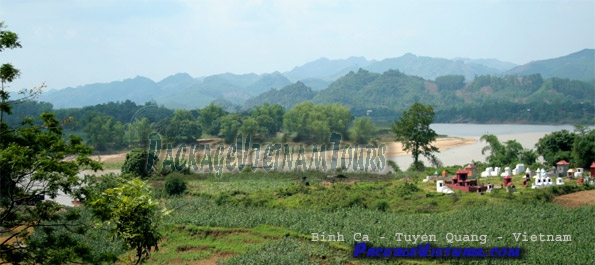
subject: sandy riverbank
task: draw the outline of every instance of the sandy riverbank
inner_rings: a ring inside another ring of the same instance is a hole
[[[447,137],[437,138],[437,140],[432,144],[440,150],[438,151],[444,151],[452,148],[459,147],[472,144],[475,144],[478,140],[474,138],[467,138]],[[397,156],[410,155],[410,154],[403,150],[402,144],[394,142],[387,144],[387,151],[385,155],[387,157],[393,157]]]
[[[362,158],[367,161],[372,158],[377,158],[381,156],[388,159],[399,161],[410,157],[410,153],[403,150],[402,144],[394,142],[385,143],[385,147],[382,149],[369,150],[358,148],[356,153],[354,148],[347,152],[343,149],[336,154],[338,159],[346,159],[352,161],[355,157]],[[475,138],[441,137],[436,140],[433,144],[442,152],[451,149],[476,144],[478,140]],[[285,159],[282,153],[278,155],[272,153],[272,156],[265,156],[266,145],[262,145],[259,153],[252,152],[251,157],[247,160],[243,162],[231,162],[231,166],[235,165],[236,171],[239,164],[254,164],[249,160],[257,160],[256,167],[263,167],[265,158],[268,166],[274,161],[281,161]],[[298,157],[300,143],[288,143],[291,154],[287,159],[294,161],[301,159],[306,162],[311,161],[313,146],[303,146],[304,154]],[[118,153],[120,154],[96,155],[91,158],[99,161],[111,163],[124,161],[126,153]],[[204,157],[205,146],[202,144],[197,153],[196,161],[200,163]],[[333,161],[333,151],[326,151],[324,155],[326,161]],[[211,156],[217,155],[217,148],[222,145],[216,145],[210,144]],[[225,145],[220,153],[223,157],[218,158],[226,157],[230,151],[229,146]],[[165,158],[166,150],[161,150],[159,157],[162,162]],[[189,147],[186,152],[181,152],[185,157],[181,159],[189,160]],[[174,160],[178,152],[178,148],[173,148],[172,153]],[[341,148],[346,147],[342,143]],[[227,166],[227,160],[223,163]],[[224,168],[223,172],[228,172]],[[319,145],[318,150],[321,150]],[[237,159],[232,156],[232,159]]]

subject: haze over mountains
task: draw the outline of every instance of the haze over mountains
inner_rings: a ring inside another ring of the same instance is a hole
[[[397,70],[403,74],[414,77],[421,77],[406,80],[434,80],[438,77],[450,75],[464,76],[466,82],[471,81],[477,76],[501,76],[510,75],[521,76],[539,73],[544,78],[554,77],[585,81],[592,83],[595,79],[595,49],[586,49],[569,55],[557,58],[531,62],[520,66],[494,59],[470,59],[462,58],[448,59],[417,56],[409,53],[400,57],[384,59],[380,61],[368,60],[363,57],[352,57],[345,59],[331,60],[323,58],[310,62],[283,73],[277,72],[265,74],[236,74],[226,73],[200,78],[194,78],[185,73],[174,74],[158,82],[139,76],[121,81],[116,81],[109,83],[92,84],[49,91],[43,94],[39,100],[52,103],[55,108],[71,108],[104,103],[112,101],[124,101],[128,99],[140,104],[151,100],[170,108],[201,108],[216,100],[241,105],[247,103],[244,109],[261,101],[256,99],[265,92],[278,94],[283,87],[291,86],[292,91],[304,91],[303,97],[310,97],[312,93],[334,87],[334,95],[348,92],[336,89],[335,81],[351,72],[356,73],[361,69],[373,73],[382,74],[389,70]],[[330,102],[341,102],[330,98]],[[322,91],[323,96],[329,92]],[[270,90],[280,90],[275,92]]]

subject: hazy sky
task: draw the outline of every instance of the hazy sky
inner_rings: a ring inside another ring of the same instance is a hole
[[[22,71],[21,78],[11,84],[11,90],[33,87],[45,82],[48,88],[61,88],[91,83],[116,81],[141,75],[157,81],[175,73],[184,72],[197,77],[227,72],[236,73],[266,73],[276,71],[284,72],[318,58],[342,59],[352,56],[363,56],[369,59],[381,59],[401,56],[408,52],[421,56],[441,57],[494,58],[519,64],[562,56],[587,48],[595,48],[595,0],[537,1],[471,0],[467,1],[371,0],[290,0],[268,1],[263,0],[163,1],[118,0],[88,1],[79,0],[33,1],[0,0],[0,20],[19,35],[23,48],[0,53],[0,63],[10,62]]]

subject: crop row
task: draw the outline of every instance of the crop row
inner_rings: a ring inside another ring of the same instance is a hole
[[[314,233],[334,234],[339,233],[343,235],[347,246],[351,246],[356,243],[353,234],[360,233],[368,235],[371,243],[377,245],[400,247],[415,246],[407,242],[397,242],[394,235],[398,233],[417,235],[436,235],[438,241],[430,243],[439,247],[520,247],[524,250],[522,259],[453,260],[449,263],[508,264],[595,264],[595,258],[591,253],[595,246],[595,232],[593,221],[595,214],[595,206],[567,209],[550,204],[532,205],[498,203],[474,206],[453,212],[429,214],[406,214],[357,208],[341,208],[331,211],[322,211],[307,209],[275,209],[260,207],[248,207],[228,205],[218,205],[208,198],[202,197],[176,199],[169,201],[169,208],[179,208],[175,213],[166,219],[166,223],[183,224],[190,224],[215,227],[254,227],[261,224],[283,227],[307,235]],[[518,242],[512,233],[525,233],[530,236],[534,234],[571,235],[571,242],[524,242],[522,236]],[[477,242],[461,242],[447,243],[445,237],[449,233],[460,235],[487,235],[487,242],[484,246]]]

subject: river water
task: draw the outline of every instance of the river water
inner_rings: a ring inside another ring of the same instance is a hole
[[[432,124],[431,128],[435,130],[438,135],[445,135],[451,137],[474,138],[478,141],[473,144],[449,149],[436,154],[445,166],[460,165],[464,166],[474,161],[485,161],[486,155],[482,155],[481,151],[487,144],[478,140],[482,135],[489,134],[496,135],[501,142],[509,140],[517,140],[524,148],[533,149],[540,138],[552,132],[564,130],[573,131],[574,125],[530,125],[508,124]],[[389,158],[397,163],[402,170],[407,169],[412,164],[413,160],[410,155],[406,156],[399,156]],[[424,158],[425,166],[431,164]]]

